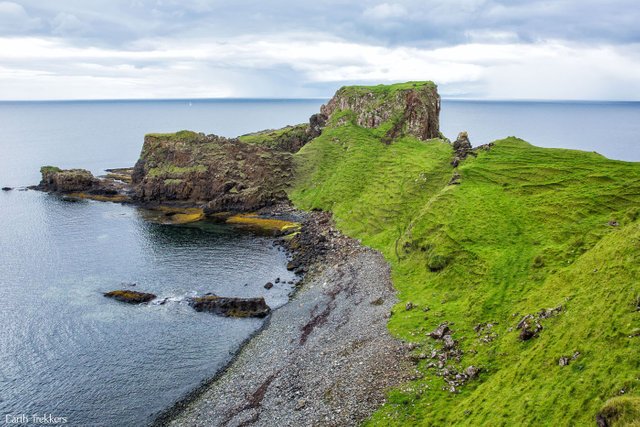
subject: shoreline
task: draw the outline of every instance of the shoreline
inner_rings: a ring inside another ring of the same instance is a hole
[[[151,426],[214,425],[355,425],[367,418],[384,402],[387,389],[405,382],[417,374],[408,356],[409,347],[390,335],[386,326],[391,309],[397,300],[390,278],[390,269],[381,254],[340,233],[332,226],[329,214],[313,212],[306,214],[300,247],[292,249],[295,254],[302,255],[308,272],[287,303],[272,312],[261,328],[249,337],[221,370],[160,414],[152,421]],[[291,396],[282,399],[282,391]]]

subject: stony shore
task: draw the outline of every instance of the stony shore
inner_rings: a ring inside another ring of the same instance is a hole
[[[308,272],[298,291],[289,303],[272,313],[264,329],[247,343],[226,370],[210,383],[158,419],[155,425],[184,426],[299,426],[303,425],[342,426],[359,424],[384,402],[386,390],[407,380],[415,374],[406,346],[390,336],[386,324],[396,297],[390,278],[390,269],[382,255],[341,234],[333,228],[328,214],[315,212],[308,215],[303,226],[303,238],[300,243],[325,249],[315,253],[314,262],[306,266]]]

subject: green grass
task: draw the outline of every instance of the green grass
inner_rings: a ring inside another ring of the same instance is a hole
[[[405,82],[387,85],[388,84],[384,84],[369,86],[357,85],[344,87],[339,90],[344,94],[363,95],[363,94],[372,93],[376,95],[385,95],[394,93],[400,91],[416,89],[427,87],[433,89],[437,87],[433,81],[411,81],[409,82]]]
[[[295,140],[305,141],[309,138],[306,133],[309,126],[308,124],[301,124],[293,126],[287,126],[283,128],[275,130],[268,130],[244,135],[237,137],[241,141],[247,143],[265,146],[270,148],[279,149],[287,149],[290,141]]]
[[[381,144],[382,131],[363,129],[348,121],[339,127],[336,122],[297,154],[298,180],[289,195],[298,207],[333,211],[339,229],[382,252],[392,267],[392,276],[400,300],[388,325],[396,337],[420,344],[416,352],[428,352],[438,344],[426,335],[443,321],[449,321],[466,356],[454,367],[481,366],[481,376],[462,387],[457,395],[441,389],[446,383],[421,361],[419,366],[425,377],[390,392],[388,402],[369,421],[370,425],[595,425],[595,416],[607,401],[621,393],[640,396],[639,317],[636,307],[640,292],[640,164],[613,161],[596,154],[569,150],[538,148],[514,137],[498,141],[491,150],[469,158],[459,168],[461,185],[447,185],[453,173],[451,146],[438,140],[423,142],[405,136],[389,145]],[[558,317],[541,320],[544,328],[538,337],[522,343],[515,328],[522,315],[561,305],[565,308]],[[480,322],[495,322],[496,340],[485,344],[472,329]],[[558,359],[580,353],[568,366],[559,366]],[[408,311],[403,307],[410,300],[416,308]]]

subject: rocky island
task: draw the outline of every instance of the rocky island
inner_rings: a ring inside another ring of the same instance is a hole
[[[439,131],[440,99],[432,82],[412,82],[394,85],[344,87],[305,124],[229,138],[186,131],[147,135],[136,167],[97,179],[86,171],[43,167],[39,189],[79,197],[134,203],[155,209],[178,222],[211,219],[269,225],[295,254],[290,267],[307,273],[291,303],[269,314],[267,327],[254,337],[225,371],[157,419],[158,425],[454,425],[634,425],[640,418],[640,381],[637,375],[640,332],[640,302],[637,279],[640,275],[640,164],[609,160],[595,153],[535,147],[513,136],[472,148],[470,136],[462,132],[452,144]]]

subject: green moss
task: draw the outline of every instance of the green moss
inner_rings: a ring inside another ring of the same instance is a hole
[[[63,170],[55,166],[42,166],[40,169],[41,174],[55,173],[60,172]]]
[[[434,344],[426,334],[444,320],[455,323],[455,333],[465,354],[461,362],[450,362],[460,369],[473,364],[483,368],[482,376],[462,387],[458,395],[442,390],[443,380],[429,371],[420,379],[390,393],[388,403],[369,420],[370,425],[591,425],[602,405],[622,388],[632,394],[640,391],[637,330],[640,320],[634,304],[640,289],[640,226],[635,210],[640,203],[640,164],[609,160],[599,155],[571,150],[538,148],[514,137],[496,141],[494,148],[467,159],[459,168],[462,185],[447,186],[451,173],[451,146],[437,140],[423,142],[405,136],[388,145],[380,144],[381,134],[349,123],[332,125],[295,155],[299,177],[289,196],[298,207],[333,211],[338,228],[381,252],[392,265],[392,275],[400,301],[388,325],[394,336],[417,343],[425,352]],[[515,326],[522,315],[561,305],[565,308],[559,316],[544,321],[544,330],[530,342],[520,342]],[[496,340],[481,342],[473,328],[482,321],[495,323]],[[401,309],[408,301],[433,308],[429,314]],[[580,353],[568,366],[558,366],[559,357]],[[620,227],[608,225],[610,220],[622,218]]]
[[[381,84],[372,86],[365,86],[361,85],[347,86],[340,89],[338,93],[341,93],[345,95],[352,95],[356,96],[368,93],[373,93],[377,95],[389,95],[399,91],[403,91],[424,88],[434,89],[437,87],[435,83],[431,81],[412,81],[410,82],[406,82],[388,85]]]
[[[196,140],[202,138],[200,134],[192,131],[187,130],[183,130],[173,133],[151,133],[144,136],[149,137],[155,138],[172,141],[191,141]]]
[[[640,426],[640,397],[636,396],[620,396],[608,400],[603,406],[599,414],[602,418],[606,419],[610,427],[621,427]]]

